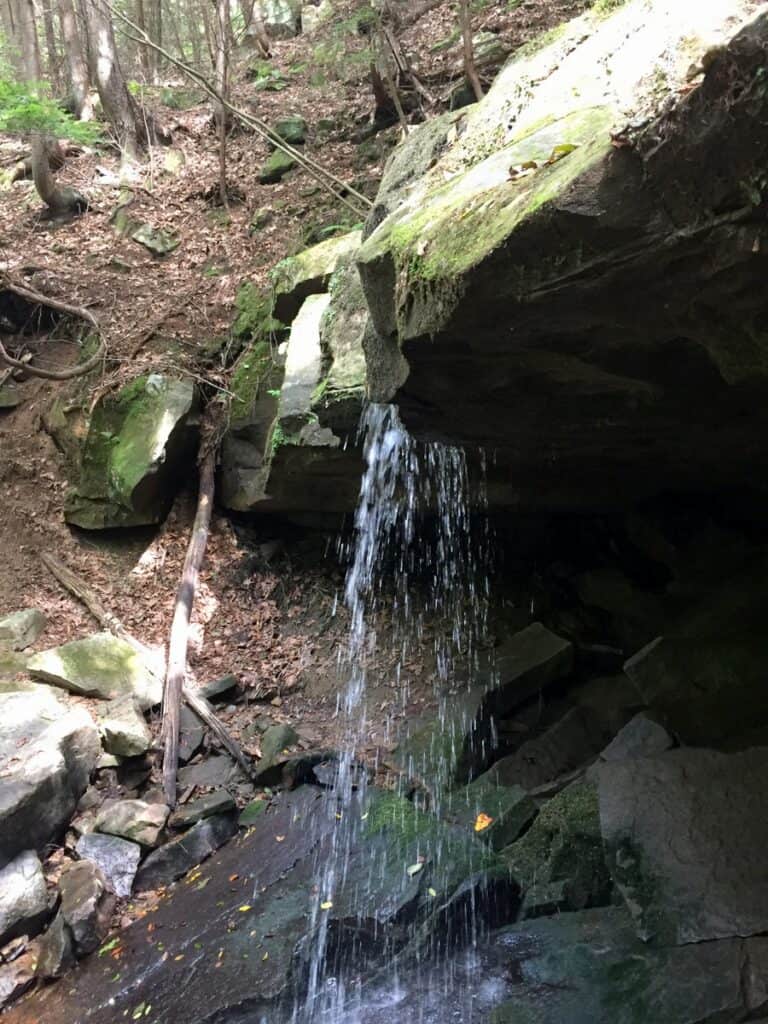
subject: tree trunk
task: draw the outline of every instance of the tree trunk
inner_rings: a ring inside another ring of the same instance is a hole
[[[87,64],[77,23],[73,0],[58,0],[61,31],[67,58],[70,84],[74,103],[75,114],[80,120],[91,121],[94,116],[94,98],[89,69]]]
[[[228,64],[231,29],[229,0],[216,0],[217,25],[216,88],[224,101],[228,98]],[[214,113],[219,139],[219,187],[222,206],[225,210],[229,209],[226,172],[226,150],[228,115],[223,102],[216,104]]]
[[[150,18],[149,35],[158,46],[162,46],[163,42],[163,25],[161,0],[149,0],[150,4]],[[156,50],[151,50],[150,55],[152,79],[154,84],[157,84],[159,77],[159,70],[160,64],[159,55]]]
[[[42,0],[42,12],[46,43],[47,65],[47,74],[55,95],[61,95],[61,64],[56,41],[52,4],[53,0]]]
[[[18,13],[12,0],[0,0],[0,23],[6,43],[6,52],[13,68],[20,77],[24,72],[24,67]]]
[[[90,0],[88,27],[91,49],[94,57],[97,86],[104,112],[115,130],[124,158],[130,161],[138,161],[140,154],[140,145],[144,140],[144,132],[140,128],[136,107],[128,89],[118,58],[111,16],[99,0]]]
[[[33,180],[40,197],[54,215],[58,215],[81,211],[87,207],[87,203],[81,195],[72,189],[58,187],[50,167],[49,152],[55,144],[54,140],[39,132],[33,132],[31,140],[31,156]],[[25,77],[32,88],[42,79],[36,29],[34,0],[20,0],[18,11]]]
[[[149,81],[151,77],[151,67],[152,53],[146,47],[138,46],[138,57],[139,67],[146,81]],[[144,0],[136,0],[135,11],[136,21],[142,31],[148,31],[147,22],[145,12]]]
[[[483,98],[484,92],[475,66],[471,24],[471,13],[469,7],[469,0],[459,0],[459,18],[463,43],[464,64],[466,76],[472,88],[477,102]]]
[[[168,662],[163,701],[162,737],[164,750],[163,767],[163,783],[167,805],[174,807],[176,802],[176,780],[178,757],[180,707],[186,672],[187,649],[191,614],[200,570],[207,543],[214,493],[215,452],[213,448],[205,457],[201,465],[197,510],[178,589],[169,642]]]

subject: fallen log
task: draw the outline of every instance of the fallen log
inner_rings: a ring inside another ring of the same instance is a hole
[[[43,563],[65,589],[84,604],[95,620],[105,629],[129,643],[144,659],[151,669],[159,674],[164,673],[165,665],[164,653],[145,645],[130,633],[119,619],[108,610],[85,581],[58,559],[46,552],[41,552],[40,557]],[[184,701],[242,769],[248,778],[255,779],[255,770],[252,763],[213,712],[207,702],[191,688],[185,685],[182,691]]]

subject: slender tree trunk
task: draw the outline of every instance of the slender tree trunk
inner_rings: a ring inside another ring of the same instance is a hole
[[[149,34],[153,40],[158,46],[162,46],[163,42],[163,29],[162,6],[161,0],[149,0],[150,4],[150,23]],[[150,53],[152,76],[152,81],[156,84],[159,79],[160,58],[157,50],[152,50]]]
[[[188,22],[188,26],[192,52],[193,62],[196,68],[201,69],[203,64],[202,55],[201,37],[198,24],[196,18],[191,18]]]
[[[140,69],[146,81],[149,81],[151,77],[151,52],[146,47],[138,46],[138,60]],[[144,0],[136,0],[135,11],[136,21],[142,31],[148,31],[145,11]]]
[[[231,34],[230,7],[229,0],[216,0],[217,26],[216,87],[223,100],[228,99],[228,63]],[[219,186],[221,202],[224,209],[228,211],[229,207],[227,188],[226,163],[227,154],[226,150],[228,119],[228,115],[223,103],[216,103],[215,117],[219,138]]]
[[[186,62],[187,59],[182,38],[181,28],[177,12],[173,8],[169,8],[167,12],[167,16],[166,22],[170,24],[178,53],[182,61]]]
[[[139,161],[140,145],[144,140],[144,133],[140,126],[135,104],[130,94],[118,59],[114,33],[110,14],[98,0],[90,0],[88,28],[91,48],[94,57],[96,81],[104,112],[115,130],[124,158],[130,161]]]
[[[88,65],[85,57],[72,0],[59,0],[59,15],[62,38],[67,59],[70,85],[74,102],[75,114],[80,120],[89,121],[94,118],[94,97]]]
[[[484,92],[475,66],[471,22],[471,13],[469,7],[469,0],[459,0],[459,18],[463,43],[464,64],[466,76],[473,90],[475,97],[478,101],[483,98]]]
[[[0,0],[0,22],[7,45],[6,52],[12,67],[18,76],[21,77],[25,74],[22,42],[20,30],[20,21],[18,9],[13,0]]]
[[[61,95],[61,63],[57,45],[54,23],[52,0],[42,0],[42,12],[46,44],[48,75],[54,94]]]
[[[216,67],[216,49],[214,33],[206,0],[203,0],[201,7],[205,39],[212,67]]]

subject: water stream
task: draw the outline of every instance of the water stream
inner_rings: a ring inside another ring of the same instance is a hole
[[[366,774],[355,759],[367,732],[367,683],[369,668],[384,637],[377,637],[376,619],[387,610],[386,642],[397,650],[395,673],[401,707],[408,703],[406,663],[413,648],[424,641],[426,623],[433,627],[439,716],[442,722],[452,697],[471,678],[487,628],[489,546],[487,527],[475,529],[466,456],[462,450],[437,444],[417,444],[400,423],[395,406],[369,405],[364,410],[359,431],[366,464],[351,538],[341,552],[348,561],[344,600],[350,619],[347,647],[339,654],[347,684],[338,701],[344,736],[335,783],[326,796],[324,813],[334,819],[332,842],[318,856],[316,886],[311,907],[307,989],[295,1000],[291,1024],[342,1024],[389,1019],[394,1006],[407,1001],[393,947],[382,925],[380,960],[385,964],[373,984],[366,984],[366,972],[360,972],[361,951],[354,942],[343,945],[332,932],[330,909],[337,903],[355,870],[366,818]],[[453,986],[466,993],[466,963],[444,955],[439,963],[430,956],[417,969],[419,995],[414,999],[412,976],[408,1020],[428,1022],[436,990],[442,1004]],[[394,868],[402,874],[404,866],[390,864],[391,852],[370,848],[367,884],[355,883],[361,919],[371,898],[384,892]],[[449,754],[430,772],[430,813],[436,813],[451,770]],[[439,848],[422,851],[435,864],[450,853]],[[469,930],[476,943],[481,927],[472,910]],[[417,778],[418,765],[410,766]]]

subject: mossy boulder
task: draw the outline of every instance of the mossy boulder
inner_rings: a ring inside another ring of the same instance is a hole
[[[359,247],[361,235],[357,230],[327,240],[281,262],[272,270],[271,281],[274,297],[274,316],[284,323],[290,324],[309,295],[321,293],[328,289],[330,278],[342,259],[351,257]]]
[[[300,114],[294,114],[283,117],[274,123],[273,130],[276,135],[285,142],[293,146],[299,146],[304,144],[307,138],[308,126],[306,121]],[[271,148],[275,148],[271,143]]]
[[[100,401],[92,414],[80,457],[78,478],[65,503],[65,519],[71,524],[90,529],[154,524],[162,521],[170,506],[178,483],[187,476],[191,467],[196,436],[196,391],[193,382],[152,373],[138,378]]]
[[[111,699],[131,694],[143,710],[160,703],[162,695],[162,679],[135,649],[131,644],[109,633],[102,632],[80,640],[73,641],[32,656],[27,663],[27,669],[33,677],[57,685],[75,694]]]
[[[612,887],[603,847],[597,789],[592,782],[579,782],[570,785],[545,805],[529,830],[523,837],[504,850],[503,855],[513,877],[520,887],[523,897],[523,916],[533,917],[565,910],[578,910],[608,904]]]
[[[371,399],[397,402],[406,427],[417,436],[495,451],[489,491],[500,505],[616,507],[670,490],[704,491],[767,475],[768,451],[758,442],[768,428],[768,365],[765,345],[762,247],[748,252],[739,228],[723,228],[722,216],[754,208],[765,202],[768,138],[755,147],[752,130],[756,116],[768,116],[768,93],[757,85],[768,38],[768,20],[745,0],[686,6],[655,0],[632,0],[611,10],[605,3],[514,55],[483,100],[455,116],[431,165],[392,202],[386,178],[368,221],[357,261],[375,329],[365,336]],[[390,165],[434,141],[435,127],[417,127]],[[691,68],[703,72],[697,89],[687,85]]]
[[[521,787],[498,785],[486,779],[479,779],[467,786],[449,793],[445,798],[440,808],[441,817],[475,835],[496,851],[512,844],[537,815],[538,807]]]
[[[262,184],[275,184],[280,182],[287,173],[297,166],[297,161],[291,154],[279,149],[275,149],[270,155],[262,166],[259,176],[259,182]]]

